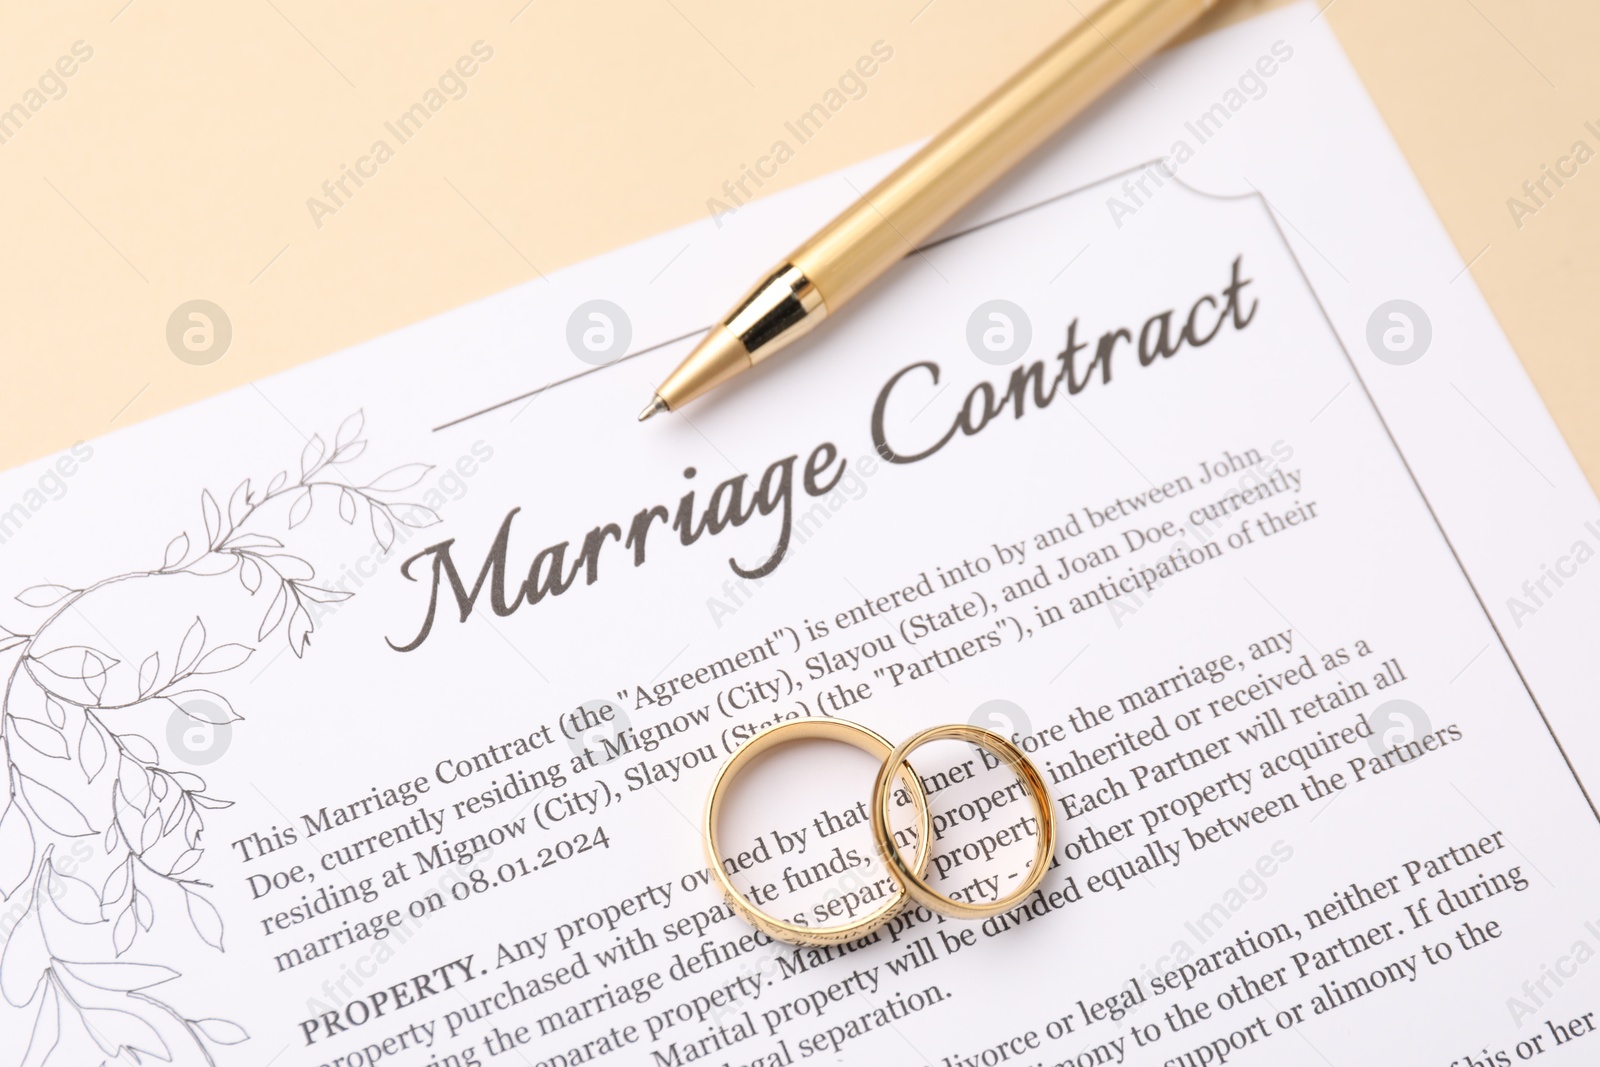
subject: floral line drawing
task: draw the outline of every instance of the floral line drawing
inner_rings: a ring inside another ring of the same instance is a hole
[[[249,598],[267,603],[255,633],[259,643],[280,632],[297,658],[305,656],[315,625],[307,603],[337,603],[353,594],[317,584],[315,567],[260,528],[274,517],[285,538],[330,503],[347,526],[364,516],[383,552],[394,545],[397,525],[425,527],[440,521],[429,507],[392,498],[422,480],[432,466],[407,463],[358,486],[344,477],[346,466],[364,455],[364,413],[358,410],[341,423],[331,445],[315,434],[301,451],[298,479],[281,470],[259,492],[246,477],[221,505],[208,489],[199,498],[204,540],[180,531],[167,545],[159,567],[116,574],[76,588],[52,583],[30,586],[15,601],[45,615],[39,623],[15,632],[0,625],[0,756],[4,757],[5,791],[0,812],[0,927],[0,996],[16,1010],[36,1005],[30,1039],[18,1067],[85,1062],[91,1057],[173,1060],[180,1051],[214,1066],[213,1048],[245,1042],[247,1031],[225,1018],[191,1018],[152,990],[181,973],[161,964],[122,959],[135,944],[151,940],[158,913],[178,913],[206,945],[223,952],[224,920],[204,891],[212,887],[190,874],[204,854],[205,813],[233,803],[210,794],[200,775],[162,763],[163,752],[145,735],[111,725],[135,709],[185,716],[213,730],[243,718],[207,680],[241,668],[258,649],[236,642],[211,643],[204,620],[196,614],[176,646],[148,652],[135,667],[105,648],[55,643],[51,630],[93,594],[126,583],[177,575],[216,578],[233,573]],[[182,934],[182,926],[166,923],[162,935]]]

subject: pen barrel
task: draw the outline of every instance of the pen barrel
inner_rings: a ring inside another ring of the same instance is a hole
[[[836,311],[897,261],[912,251],[975,197],[1042,144],[1136,65],[1150,56],[1215,2],[1211,0],[1111,0],[946,129],[804,244],[789,259],[816,286],[829,311]]]

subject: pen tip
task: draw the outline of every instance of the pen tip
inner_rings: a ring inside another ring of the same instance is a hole
[[[668,405],[659,395],[655,395],[638,416],[638,421],[643,422],[655,415],[669,410]]]

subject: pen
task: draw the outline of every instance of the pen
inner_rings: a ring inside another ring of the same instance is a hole
[[[1110,0],[1091,20],[1085,19],[841,213],[754,287],[663,382],[638,420],[677,409],[797,340],[857,295],[970,201],[1212,5],[1216,0]]]

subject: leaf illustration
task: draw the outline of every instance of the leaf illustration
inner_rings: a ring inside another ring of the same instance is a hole
[[[68,671],[68,676],[63,677],[38,660],[27,657],[22,661],[33,681],[49,692],[57,695],[71,703],[83,706],[93,706],[97,701],[87,680],[81,677],[83,668],[81,657]],[[21,708],[11,714],[41,722],[47,721],[41,716],[48,713],[41,703],[38,714],[25,714]]]
[[[215,726],[241,720],[242,716],[237,714],[228,700],[216,692],[202,689],[194,689],[168,695],[170,700],[186,715],[196,721]],[[204,788],[202,781],[199,788]]]
[[[337,603],[348,599],[354,594],[348,591],[328,589],[310,584],[297,584],[297,588],[302,597],[320,603]]]
[[[411,503],[395,505],[395,513],[402,523],[413,528],[425,528],[442,522],[442,518],[432,509],[423,505]]]
[[[120,1049],[139,1050],[164,1061],[171,1061],[171,1051],[154,1027],[140,1016],[130,1011],[108,1008],[87,1008],[82,1011],[84,1023],[94,1040],[108,1056],[116,1057]]]
[[[15,600],[30,607],[42,608],[51,606],[79,591],[64,586],[53,584],[40,584],[29,587],[16,595]]]
[[[137,925],[131,900],[128,905],[122,909],[117,918],[113,928],[113,943],[116,956],[120,958],[131,946],[137,932]]]
[[[97,705],[103,698],[106,681],[106,670],[104,665],[99,661],[94,653],[86,651],[83,658],[84,684],[92,694]],[[91,663],[101,668],[95,673],[91,673]]]
[[[313,627],[312,620],[303,605],[298,604],[289,622],[287,634],[291,650],[299,657],[303,657],[304,651],[307,646]]]
[[[193,670],[193,674],[217,674],[233,670],[247,661],[255,650],[239,643],[229,643],[215,647],[203,657]]]
[[[132,860],[132,855],[117,865],[108,875],[101,889],[100,898],[103,906],[108,906],[121,900],[130,887]]]
[[[87,724],[78,742],[78,762],[87,782],[92,782],[103,768],[106,758],[106,750],[105,743],[98,728]]]
[[[161,839],[162,821],[160,809],[156,808],[145,820],[139,835],[139,851],[143,853],[154,847]]]
[[[152,691],[159,676],[160,666],[160,657],[158,652],[154,652],[143,661],[139,670],[138,692],[141,699],[145,698]]]
[[[50,964],[50,958],[36,910],[31,909],[13,929],[0,957],[0,993],[12,1006],[20,1008],[31,1002]]]
[[[60,1039],[61,1033],[59,996],[53,986],[47,985],[35,1022],[28,1047],[22,1062],[24,1067],[36,1064],[40,1067],[47,1067]]]
[[[82,982],[102,990],[132,992],[150,988],[181,976],[179,972],[168,967],[154,964],[130,962],[113,963],[105,962],[58,961],[57,966],[66,971]]]
[[[142,816],[147,812],[151,798],[148,772],[142,764],[119,754],[116,788],[116,793],[121,799],[124,806]],[[117,812],[119,818],[127,816],[120,808]]]
[[[221,917],[214,905],[192,889],[184,886],[189,916],[197,933],[204,941],[220,951],[223,951],[223,925]]]
[[[0,792],[0,896],[12,899],[8,915],[0,918],[0,993],[14,1003],[37,1007],[31,1038],[20,1067],[47,1067],[46,1060],[82,1059],[80,1026],[108,1058],[138,1064],[175,1055],[165,1041],[185,1030],[206,1063],[213,1058],[209,1046],[236,1045],[250,1038],[242,1026],[224,1018],[195,1019],[143,991],[179,976],[172,968],[123,960],[143,931],[153,930],[156,898],[149,877],[180,887],[196,936],[221,951],[224,926],[221,914],[188,877],[202,862],[206,812],[232,806],[232,801],[205,795],[206,781],[197,774],[160,768],[161,750],[140,732],[112,733],[99,719],[108,690],[137,693],[137,705],[163,700],[205,726],[224,726],[241,718],[226,697],[207,688],[179,688],[186,677],[232,672],[247,663],[257,649],[239,642],[210,647],[206,625],[196,616],[175,652],[148,651],[128,680],[113,687],[109,676],[122,661],[93,647],[75,646],[31,654],[32,636],[0,627],[0,652],[21,647],[23,678],[45,689],[35,698],[0,701],[0,723],[12,752],[73,761],[87,783],[94,783],[112,762],[111,788],[93,788],[94,809],[10,764],[11,797]],[[252,596],[269,587],[270,603],[260,621],[260,641],[281,626],[292,651],[303,657],[316,625],[308,605],[341,603],[353,594],[314,582],[317,569],[275,537],[244,529],[264,500],[288,495],[287,523],[292,529],[310,520],[317,484],[339,489],[337,510],[344,523],[353,526],[366,502],[372,533],[387,553],[404,530],[437,524],[440,516],[428,506],[375,499],[419,484],[433,468],[421,462],[394,467],[361,489],[318,473],[355,460],[367,451],[364,411],[356,410],[327,438],[312,436],[301,451],[299,483],[280,470],[262,491],[247,477],[225,495],[225,510],[208,488],[199,494],[205,538],[182,529],[164,547],[162,568],[103,579],[95,585],[162,572],[217,577],[238,568],[239,582]],[[34,854],[44,840],[100,835],[109,871],[99,891],[82,878],[58,870]],[[59,919],[86,926],[106,923],[117,963],[54,960],[42,921]],[[27,607],[60,609],[84,591],[47,582],[21,591],[15,599]],[[69,1054],[57,1051],[69,1032],[77,1043]],[[46,899],[56,911],[41,917]],[[0,1031],[22,1033],[8,1022]]]
[[[284,616],[288,600],[287,589],[287,583],[280,583],[277,593],[264,616],[258,632],[258,640],[264,640],[269,632],[273,631]]]
[[[326,450],[325,444],[320,435],[314,434],[304,447],[301,458],[302,480],[306,479],[320,466]]]
[[[336,452],[357,439],[364,426],[364,409],[359,409],[341,422],[335,437],[335,448]]]
[[[100,699],[105,686],[107,671],[121,661],[102,652],[83,646],[69,646],[53,650],[41,656],[29,656],[25,662],[37,683],[75,703],[85,703],[79,693],[86,692],[95,702]],[[61,684],[49,684],[52,678]],[[41,669],[47,677],[39,676]]]
[[[0,813],[0,898],[9,899],[27,879],[32,870],[34,855],[34,839],[30,822],[19,804],[9,799],[4,811]]]
[[[194,1025],[210,1040],[219,1045],[230,1045],[242,1043],[250,1037],[243,1027],[229,1020],[211,1018],[194,1021]]]
[[[163,569],[171,569],[181,562],[189,552],[189,541],[187,533],[180,533],[177,537],[173,538],[165,550],[163,565]]]
[[[275,538],[266,535],[253,533],[240,533],[229,539],[225,547],[238,550],[269,548],[283,548],[282,542]]]
[[[17,718],[12,720],[14,736],[20,739],[36,752],[54,759],[65,759],[69,756],[66,738],[59,729],[28,719]]]
[[[253,596],[259,589],[262,581],[262,576],[259,564],[251,557],[243,554],[240,558],[240,582]]]
[[[83,681],[95,676],[102,676],[120,661],[104,653],[86,646],[65,646],[32,658],[59,677],[70,680]]]
[[[386,509],[375,503],[370,507],[370,519],[372,531],[381,549],[386,552],[394,542],[395,534],[394,526],[387,513]]]
[[[29,720],[46,725],[56,725],[53,721],[55,713],[48,705],[51,699],[47,695],[34,707],[22,706],[10,707],[5,710],[12,718]]]
[[[171,811],[163,821],[162,830],[163,837],[171,833],[187,810],[189,810],[189,806],[185,800],[180,800],[177,804],[173,805]]]
[[[312,507],[313,499],[312,490],[307,486],[299,491],[290,507],[288,524],[291,529],[301,524],[309,515]]]
[[[132,732],[115,735],[122,748],[136,759],[147,765],[154,765],[159,763],[159,752],[153,743],[141,735]]]
[[[370,491],[383,493],[400,491],[416,485],[432,468],[431,464],[413,463],[400,466],[382,474],[364,487]]]
[[[19,773],[17,776],[24,796],[31,810],[44,825],[59,835],[69,837],[80,837],[96,833],[78,807],[59,793],[29,776]]]
[[[197,616],[181,643],[177,661],[177,675],[186,675],[200,654],[205,642],[205,627]]]
[[[202,510],[207,536],[207,548],[215,548],[224,531],[220,511],[216,501],[209,490],[203,490],[201,502]]]
[[[249,507],[249,495],[250,479],[246,478],[236,488],[230,498],[228,508],[229,526],[235,528],[242,522]]]
[[[122,661],[101,651],[81,645],[70,645],[65,648],[57,648],[40,656],[29,656],[30,661],[63,681],[78,681],[97,701],[106,688],[106,672]],[[35,674],[35,680],[42,682]]]
[[[49,896],[56,909],[68,919],[81,925],[93,925],[104,921],[101,911],[101,902],[98,894],[87,882],[52,869],[49,875],[50,883]]]
[[[197,774],[182,770],[172,772],[172,776],[181,789],[186,792],[195,792],[202,791],[206,785],[205,781]],[[179,698],[189,694],[178,694]],[[199,693],[205,691],[193,691]]]

